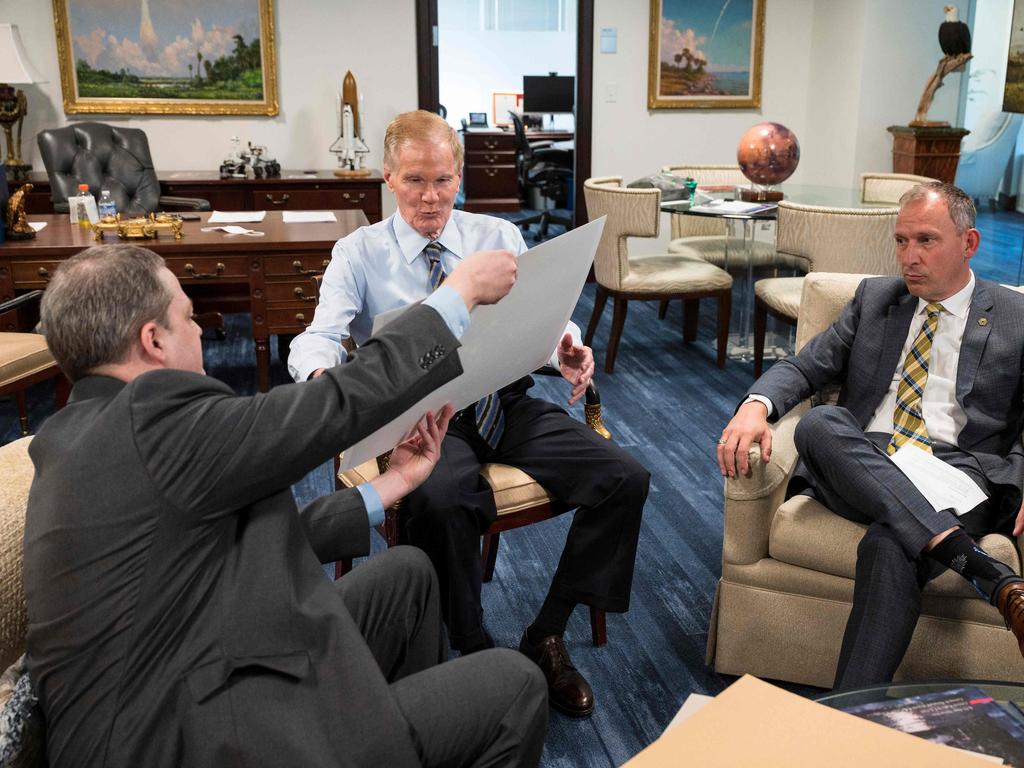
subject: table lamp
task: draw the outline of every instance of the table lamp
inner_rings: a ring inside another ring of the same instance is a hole
[[[9,178],[19,180],[32,166],[23,163],[21,156],[21,142],[22,124],[27,111],[26,97],[22,90],[12,87],[12,85],[46,82],[32,65],[27,56],[16,25],[0,23],[0,122],[3,126],[6,139],[7,152],[5,161]],[[16,139],[13,130],[16,126]]]

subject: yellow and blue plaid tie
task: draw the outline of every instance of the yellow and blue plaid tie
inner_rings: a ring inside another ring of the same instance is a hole
[[[905,359],[898,386],[893,421],[893,434],[887,447],[887,453],[891,455],[908,442],[932,454],[931,441],[923,418],[922,407],[922,397],[927,381],[931,349],[940,314],[944,309],[940,303],[933,302],[926,306],[927,316],[918,335]]]
[[[505,421],[501,403],[496,393],[492,393],[479,400],[475,407],[474,415],[477,428],[482,438],[490,445],[492,449],[497,447],[504,429]],[[447,276],[440,258],[444,247],[439,242],[430,242],[425,246],[424,251],[429,263],[429,278],[431,290],[436,290],[444,281]]]

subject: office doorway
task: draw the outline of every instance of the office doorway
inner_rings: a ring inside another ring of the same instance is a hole
[[[574,22],[575,30],[567,30],[575,40],[575,61],[560,60],[559,68],[573,68],[574,73],[559,71],[558,78],[573,77],[572,114],[549,112],[541,131],[552,130],[551,139],[567,142],[555,148],[571,148],[571,188],[566,195],[572,202],[573,224],[587,221],[582,182],[591,175],[592,73],[594,10],[593,0],[561,0],[503,4],[495,0],[482,3],[475,1],[470,4],[472,23],[490,29],[513,27],[534,26],[551,32]],[[524,76],[546,76],[553,70],[533,72],[530,64],[520,64],[514,80],[507,76],[483,85],[485,95],[466,93],[468,88],[452,89],[442,85],[439,46],[444,44],[439,27],[439,0],[417,0],[416,13],[419,108],[437,112],[443,103],[442,93],[453,102],[447,118],[457,129],[464,118],[469,123],[488,123],[470,128],[471,142],[479,143],[493,155],[497,147],[484,147],[481,132],[494,134],[487,140],[500,144],[505,151],[516,153],[515,127],[508,115],[509,107],[522,111],[523,87],[515,88]],[[517,185],[514,195],[509,191],[519,178],[518,164],[507,165],[502,159],[500,168],[480,169],[492,187],[486,190],[478,185],[468,196],[467,210],[518,211],[521,193],[529,206],[529,191]],[[533,80],[533,95],[556,101],[533,103],[561,110],[566,108],[557,100],[562,85],[556,80]],[[445,14],[467,9],[465,3],[441,0],[441,8]],[[475,68],[471,76],[480,81],[479,68]],[[531,141],[549,139],[532,133]],[[452,26],[450,16],[443,26],[447,30]],[[485,160],[482,155],[473,154],[475,159]],[[526,19],[524,13],[536,14]],[[497,194],[491,193],[497,183]],[[459,40],[457,33],[450,39]]]

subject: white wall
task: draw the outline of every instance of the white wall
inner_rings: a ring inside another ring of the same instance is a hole
[[[34,170],[44,170],[34,138],[40,128],[62,126],[72,121],[93,120],[145,129],[158,170],[217,169],[229,150],[232,135],[268,146],[269,154],[289,169],[332,168],[337,161],[327,149],[336,137],[335,94],[340,91],[346,70],[352,70],[364,99],[362,118],[364,136],[372,151],[367,160],[369,167],[380,168],[383,133],[388,121],[399,111],[417,108],[414,9],[413,0],[376,0],[372,2],[309,0],[279,0],[275,1],[280,112],[276,117],[221,117],[84,115],[64,116],[51,2],[41,0],[0,0],[0,20],[16,23],[33,63],[49,82],[24,87],[29,103],[21,151]],[[384,215],[394,210],[393,197],[384,189]]]

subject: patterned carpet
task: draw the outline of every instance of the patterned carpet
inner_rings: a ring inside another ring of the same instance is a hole
[[[723,371],[714,366],[713,305],[704,302],[699,340],[686,346],[681,339],[681,305],[673,304],[665,321],[658,321],[656,304],[631,304],[614,375],[597,374],[607,424],[617,442],[633,453],[653,474],[642,530],[630,613],[608,616],[609,645],[598,650],[590,645],[586,610],[576,610],[566,637],[573,659],[594,686],[598,706],[591,719],[573,720],[552,712],[542,766],[618,766],[658,736],[689,692],[716,694],[732,681],[705,668],[704,649],[714,587],[720,569],[722,484],[713,455],[714,442],[752,378],[752,365],[729,360]],[[559,555],[570,518],[566,516],[503,535],[494,581],[484,587],[485,621],[498,644],[512,648],[540,605]],[[228,339],[203,343],[209,372],[244,393],[255,391],[253,346],[244,315],[229,317]],[[332,490],[330,468],[326,464],[293,489],[300,503]],[[32,428],[36,429],[52,409],[52,386],[42,385],[30,392]],[[0,444],[17,437],[17,418],[11,400],[0,401]],[[990,276],[1003,280],[1019,268],[1020,238],[1014,247],[985,258],[1005,257]],[[567,390],[563,381],[542,379],[533,391],[563,403]],[[608,308],[593,342],[600,372],[612,317]],[[573,319],[585,328],[593,305],[594,284],[585,287]],[[278,385],[288,377],[272,348],[271,381]],[[979,276],[989,276],[989,266],[978,263]],[[817,690],[786,686],[810,696]],[[1022,217],[1010,213],[1017,228]],[[582,419],[581,405],[571,411]],[[383,547],[375,535],[374,547]]]

